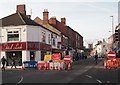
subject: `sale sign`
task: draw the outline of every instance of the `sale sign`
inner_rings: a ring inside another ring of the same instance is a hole
[[[52,60],[60,60],[60,54],[52,54]]]

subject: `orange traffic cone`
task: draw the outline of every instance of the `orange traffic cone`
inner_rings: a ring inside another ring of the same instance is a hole
[[[69,62],[68,66],[68,70],[71,70],[71,66]]]

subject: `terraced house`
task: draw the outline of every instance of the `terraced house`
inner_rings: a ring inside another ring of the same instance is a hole
[[[1,40],[0,47],[0,57],[5,56],[9,62],[8,65],[12,65],[10,63],[12,58],[14,57],[16,59],[18,67],[19,66],[21,66],[23,61],[32,61],[30,60],[40,61],[44,60],[44,55],[49,54],[56,53],[60,53],[61,55],[61,59],[64,55],[68,55],[73,56],[74,51],[77,50],[83,50],[83,38],[79,33],[75,31],[70,27],[66,25],[66,18],[61,18],[61,22],[56,19],[56,17],[51,17],[49,20],[49,14],[48,10],[45,9],[43,13],[43,20],[42,20],[38,17],[37,17],[33,20],[32,21],[31,16],[26,14],[26,8],[24,4],[20,5],[17,5],[16,8],[16,13],[14,13],[1,19],[0,20],[1,24],[2,23],[0,27],[0,42]]]

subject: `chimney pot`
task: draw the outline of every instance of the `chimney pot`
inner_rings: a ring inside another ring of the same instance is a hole
[[[61,18],[61,23],[65,24],[66,26],[66,18]]]
[[[56,25],[56,17],[54,16],[55,17],[51,17],[49,21],[50,24]]]
[[[26,11],[25,4],[20,4],[22,5],[17,5],[16,14],[18,12],[23,14],[26,15]]]

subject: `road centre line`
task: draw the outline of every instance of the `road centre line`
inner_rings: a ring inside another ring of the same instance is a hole
[[[85,74],[86,77],[91,78],[92,78],[92,76],[86,75]]]
[[[99,80],[95,80],[98,81],[99,83],[103,83]]]
[[[21,76],[21,78],[19,82],[18,83],[18,84],[22,82],[23,80],[23,76]]]

